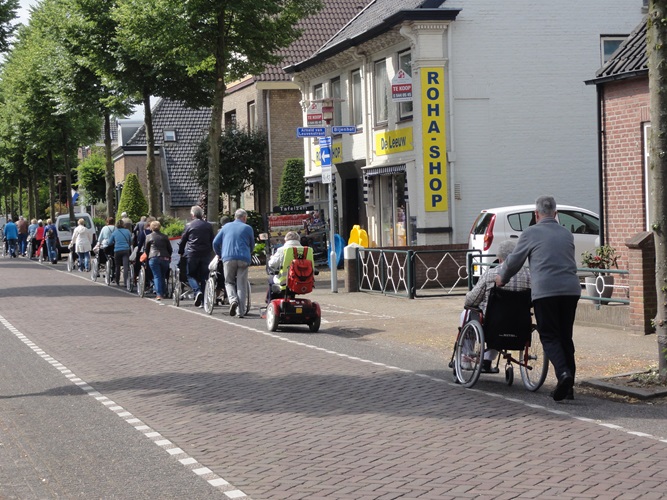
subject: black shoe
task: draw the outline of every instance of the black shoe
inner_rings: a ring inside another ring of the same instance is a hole
[[[566,398],[569,393],[573,391],[574,379],[572,375],[568,372],[564,372],[559,376],[559,380],[555,390],[553,392],[552,396],[555,401],[560,401]]]
[[[564,399],[565,400],[574,400],[574,392],[572,388],[566,395]],[[549,395],[553,398],[555,391],[551,391]]]
[[[198,292],[195,297],[194,304],[196,307],[200,307],[202,305],[203,299],[203,294],[202,292]]]
[[[499,368],[495,367],[492,366],[492,360],[483,360],[481,372],[484,373],[488,373],[495,374],[499,373]]]
[[[232,302],[230,305],[229,311],[229,315],[233,317],[234,316],[236,315],[238,305],[237,302]]]

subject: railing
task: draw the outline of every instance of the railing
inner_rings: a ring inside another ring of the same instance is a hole
[[[614,276],[625,277],[629,276],[629,271],[625,270],[611,269],[605,269],[602,271],[589,268],[580,268],[576,270],[581,274],[593,274],[593,276],[586,276],[585,281],[592,281],[592,283],[583,283],[586,294],[582,294],[581,299],[589,300],[596,304],[596,308],[599,308],[601,304],[606,304],[615,303],[629,305],[629,299],[625,298],[614,297],[617,291],[624,291],[619,295],[627,297],[629,286],[615,283]],[[593,280],[589,280],[589,278],[596,278]]]
[[[468,276],[466,255],[469,250],[400,250],[378,249],[360,249],[357,255],[358,284],[359,290],[407,297],[411,299],[426,296],[430,297],[463,294],[467,293]]]

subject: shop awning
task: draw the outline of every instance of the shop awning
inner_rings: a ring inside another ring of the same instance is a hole
[[[366,177],[370,177],[380,175],[389,175],[398,173],[402,173],[406,171],[406,164],[397,164],[399,165],[382,166],[378,167],[374,167],[362,169],[363,173]]]

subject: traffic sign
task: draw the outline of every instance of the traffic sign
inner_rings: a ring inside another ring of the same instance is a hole
[[[355,126],[333,126],[332,128],[332,132],[333,134],[337,134],[356,133],[357,131],[357,127]]]
[[[297,138],[318,137],[324,137],[326,134],[326,127],[297,127],[296,132]]]

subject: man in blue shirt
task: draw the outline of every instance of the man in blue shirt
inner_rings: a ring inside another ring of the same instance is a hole
[[[226,292],[230,303],[230,316],[236,315],[241,318],[248,313],[244,309],[247,302],[248,278],[248,268],[250,264],[252,251],[254,247],[254,231],[247,223],[247,212],[239,208],[235,213],[235,221],[225,224],[216,236],[213,242],[213,249],[223,262]]]
[[[18,238],[18,232],[17,227],[10,217],[8,217],[7,222],[4,228],[4,236],[7,242],[10,257],[16,258],[18,250],[17,248]]]

